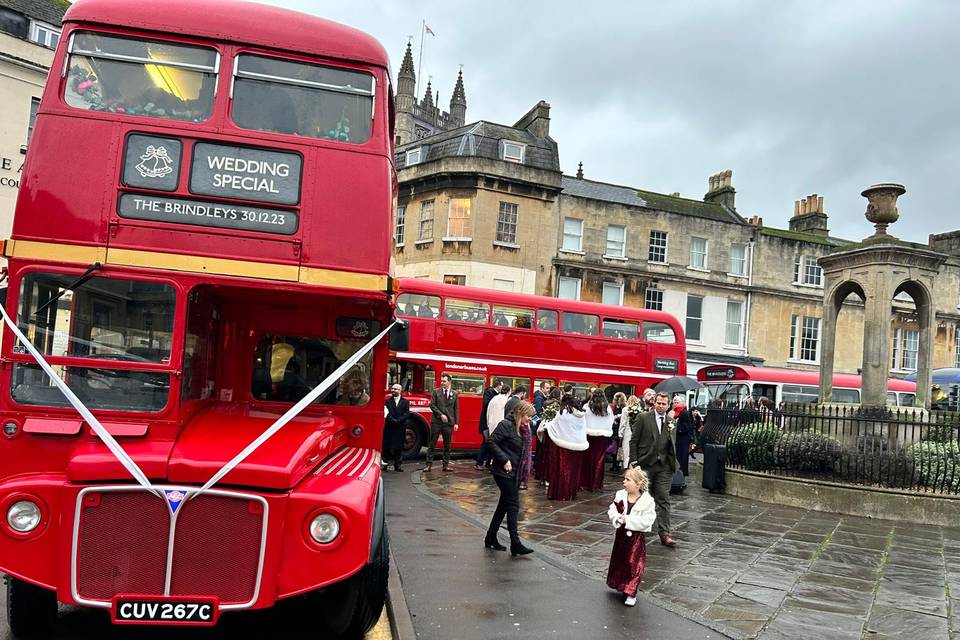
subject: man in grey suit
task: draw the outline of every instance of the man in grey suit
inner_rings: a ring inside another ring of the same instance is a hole
[[[667,413],[670,403],[670,397],[664,393],[658,393],[655,398],[653,411],[640,413],[631,425],[632,435],[630,442],[630,460],[632,465],[639,467],[646,472],[649,478],[649,487],[656,504],[656,519],[660,541],[664,546],[673,547],[677,544],[670,534],[670,492],[672,476],[677,467],[675,432],[675,428]]]
[[[432,463],[438,439],[441,434],[443,435],[444,446],[443,461],[443,471],[450,471],[449,467],[452,432],[458,430],[458,394],[451,389],[451,377],[444,373],[441,377],[441,387],[434,390],[431,396],[430,407],[432,413],[429,446],[423,471],[428,472],[432,470]]]

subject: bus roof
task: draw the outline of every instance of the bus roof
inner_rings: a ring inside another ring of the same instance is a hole
[[[932,383],[941,384],[955,384],[960,383],[960,368],[942,368],[932,370]],[[911,373],[904,379],[914,382],[916,381],[916,373]]]
[[[77,0],[67,11],[63,19],[64,24],[71,23],[97,24],[184,35],[341,59],[389,68],[389,59],[385,50],[372,36],[347,26],[311,15],[276,7],[235,0],[164,0],[160,5],[147,2],[136,3],[125,0]]]
[[[573,312],[626,319],[662,322],[669,325],[678,331],[678,339],[682,341],[682,337],[679,332],[682,328],[674,316],[666,312],[622,306],[615,306],[554,297],[448,284],[417,278],[400,278],[398,285],[400,293],[411,293],[480,301],[498,304],[526,307],[532,306],[544,309]]]
[[[767,367],[755,367],[724,365],[715,365],[702,368],[697,372],[697,380],[703,382],[719,382],[739,380],[779,383],[811,385],[815,386],[819,384],[819,372]],[[837,373],[833,375],[833,387],[861,388],[861,375]],[[887,387],[889,391],[899,391],[914,392],[916,388],[915,383],[900,379],[890,378]],[[723,377],[718,376],[718,372],[725,372]]]

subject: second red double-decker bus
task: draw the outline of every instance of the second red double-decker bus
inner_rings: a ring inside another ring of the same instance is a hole
[[[427,440],[430,418],[429,399],[442,374],[449,374],[454,389],[459,392],[459,429],[453,433],[451,446],[460,449],[477,449],[481,442],[478,424],[484,390],[498,378],[511,387],[525,386],[531,396],[544,380],[554,385],[572,384],[582,397],[591,385],[604,388],[610,398],[614,392],[637,393],[667,377],[686,374],[686,351],[682,327],[674,316],[663,312],[437,283],[425,280],[404,278],[398,281],[397,314],[409,323],[409,350],[396,353],[391,361],[391,382],[401,382],[410,400],[412,416],[408,424],[405,451],[413,456]]]
[[[376,41],[361,32],[314,17],[262,5],[216,0],[166,0],[159,4],[109,0],[78,0],[69,10],[36,121],[6,255],[9,267],[0,387],[0,570],[8,576],[9,622],[16,636],[39,635],[62,603],[110,611],[114,623],[213,625],[221,613],[270,607],[280,599],[305,598],[305,617],[338,633],[359,635],[378,619],[384,600],[389,555],[378,461],[388,352],[382,337],[392,322],[389,227],[396,184],[393,168],[392,107],[387,54]]]

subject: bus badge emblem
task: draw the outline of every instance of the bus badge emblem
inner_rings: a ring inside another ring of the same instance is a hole
[[[166,147],[149,145],[146,149],[144,154],[140,156],[141,162],[135,167],[142,177],[147,178],[161,178],[173,172],[172,161],[168,154]]]
[[[369,336],[370,330],[369,325],[366,323],[358,320],[355,323],[351,331],[353,337],[361,338]]]
[[[172,512],[175,513],[186,497],[185,493],[176,489],[164,489],[164,493],[169,506]]]

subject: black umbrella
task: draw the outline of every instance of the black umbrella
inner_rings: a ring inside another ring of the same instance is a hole
[[[683,394],[687,392],[701,388],[701,384],[692,378],[685,376],[673,376],[662,381],[653,386],[653,389],[658,392],[670,394]]]

